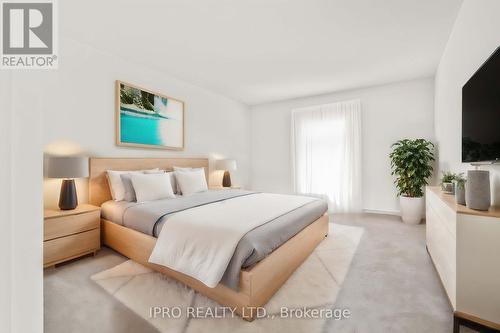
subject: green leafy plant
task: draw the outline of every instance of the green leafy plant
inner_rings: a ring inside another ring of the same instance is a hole
[[[462,189],[464,188],[466,182],[466,178],[462,175],[465,175],[462,173],[458,173],[460,174],[455,175],[454,181],[456,182],[456,187]]]
[[[433,169],[432,164],[434,160],[434,144],[424,139],[404,139],[398,141],[391,146],[392,150],[389,156],[391,161],[391,174],[396,176],[395,184],[396,184],[398,195],[410,197],[419,197],[423,196],[423,187],[428,184],[427,180],[432,174]]]
[[[446,183],[451,183],[452,181],[457,179],[457,177],[461,174],[457,174],[447,171],[443,171],[442,174],[441,180],[441,184]]]

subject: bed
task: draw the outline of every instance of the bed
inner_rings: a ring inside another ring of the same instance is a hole
[[[90,203],[104,208],[105,213],[101,219],[102,227],[102,240],[104,244],[127,257],[179,281],[223,305],[234,308],[244,320],[254,320],[257,308],[263,306],[328,234],[328,216],[323,212],[312,221],[301,225],[300,219],[306,217],[311,218],[314,211],[318,212],[318,205],[295,213],[295,223],[299,229],[289,238],[263,257],[253,256],[249,262],[244,260],[229,265],[228,269],[238,276],[236,280],[226,273],[219,284],[212,288],[192,277],[169,268],[148,262],[155,247],[159,231],[157,223],[151,224],[144,231],[139,227],[134,227],[132,223],[121,223],[116,220],[121,214],[113,214],[111,198],[105,170],[136,170],[152,168],[171,169],[175,166],[184,167],[204,167],[208,179],[209,162],[206,158],[91,158],[90,163],[90,184],[89,195]],[[247,191],[238,191],[222,190],[216,193],[199,194],[200,200],[216,200],[207,198],[226,196],[244,197],[255,195]],[[247,243],[252,243],[256,238],[249,237],[258,232],[257,228],[246,235]],[[234,254],[238,253],[238,249],[243,242],[243,238]],[[267,234],[266,229],[260,234]]]

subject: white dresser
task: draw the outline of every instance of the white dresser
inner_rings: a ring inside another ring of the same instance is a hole
[[[500,329],[500,208],[493,208],[488,211],[475,211],[456,204],[454,196],[442,193],[439,187],[426,187],[426,238],[427,248],[457,317],[476,322],[489,327]]]

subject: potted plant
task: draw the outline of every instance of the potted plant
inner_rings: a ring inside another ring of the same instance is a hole
[[[400,200],[401,215],[403,222],[410,224],[419,224],[423,216],[424,206],[423,191],[423,187],[428,184],[427,180],[432,175],[434,156],[433,150],[434,146],[431,142],[424,139],[404,139],[398,141],[391,146],[393,150],[389,155],[391,162],[392,175],[396,176],[395,182]]]
[[[463,173],[460,173],[455,176],[454,182],[455,196],[455,197],[457,204],[464,205],[466,204],[465,195],[465,187],[466,179],[463,175]]]
[[[451,172],[445,171],[442,172],[441,184],[441,188],[443,192],[451,194],[454,194],[454,185],[453,181],[455,180],[458,175]]]

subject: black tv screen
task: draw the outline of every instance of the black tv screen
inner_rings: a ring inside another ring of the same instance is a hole
[[[476,72],[462,88],[462,162],[496,161],[500,160],[500,46]]]

